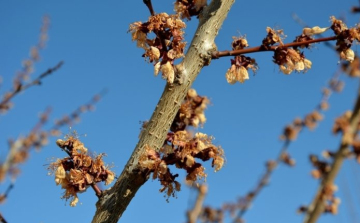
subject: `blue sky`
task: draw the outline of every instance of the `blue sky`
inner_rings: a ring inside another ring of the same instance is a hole
[[[143,52],[131,40],[131,36],[127,31],[131,22],[148,20],[149,12],[141,1],[47,1],[43,0],[27,1],[0,1],[0,74],[3,79],[1,93],[10,88],[13,75],[21,68],[21,61],[28,56],[29,48],[37,42],[42,15],[49,14],[51,21],[48,46],[41,53],[41,60],[36,66],[34,77],[62,60],[66,62],[60,70],[45,79],[42,86],[31,88],[14,99],[15,106],[8,114],[0,116],[1,128],[0,157],[5,157],[8,148],[7,139],[27,134],[37,121],[38,116],[48,105],[53,107],[52,118],[58,118],[72,111],[104,88],[108,89],[108,93],[96,106],[95,112],[83,114],[81,122],[72,128],[88,136],[80,138],[88,148],[99,153],[106,152],[106,161],[115,165],[114,171],[119,175],[137,142],[141,121],[149,119],[166,83],[159,77],[154,77],[152,65],[145,62],[141,56]],[[210,66],[203,69],[193,86],[200,95],[205,95],[211,99],[211,105],[206,112],[207,122],[201,131],[214,136],[215,142],[224,148],[227,161],[223,169],[215,174],[207,163],[209,191],[205,204],[220,207],[224,202],[233,201],[253,188],[263,171],[266,160],[275,158],[282,144],[279,138],[283,127],[298,116],[302,117],[314,109],[321,97],[321,91],[338,67],[338,57],[334,52],[320,43],[304,53],[313,63],[313,68],[306,73],[296,73],[286,76],[279,72],[278,67],[272,63],[272,52],[252,54],[260,68],[254,77],[251,73],[250,80],[242,84],[229,85],[224,76],[230,65],[230,58],[214,59]],[[296,214],[297,206],[310,203],[319,182],[310,177],[311,165],[307,156],[311,153],[319,154],[325,149],[337,149],[340,136],[332,136],[331,129],[334,119],[348,109],[352,109],[359,81],[342,75],[346,87],[341,94],[334,94],[330,100],[330,110],[325,113],[325,120],[313,131],[304,130],[290,148],[290,152],[298,164],[292,168],[282,165],[278,167],[271,179],[270,185],[263,191],[245,216],[246,222],[300,222],[303,216]],[[250,46],[260,45],[267,26],[283,29],[288,38],[283,42],[288,42],[301,33],[302,28],[292,19],[291,14],[295,12],[311,26],[328,27],[330,16],[346,16],[348,26],[354,26],[358,21],[359,15],[351,15],[348,10],[359,1],[330,0],[326,1],[295,1],[276,0],[272,1],[236,1],[215,41],[219,50],[228,50],[233,36],[246,35]],[[52,157],[66,156],[54,143],[56,139],[51,139],[50,144],[38,152],[33,152],[27,163],[21,166],[21,173],[7,202],[0,207],[1,212],[9,222],[62,222],[66,219],[72,222],[90,222],[95,211],[96,195],[90,190],[79,196],[82,204],[73,209],[60,198],[62,190],[56,186],[53,177],[47,176],[46,165]],[[195,194],[184,186],[177,198],[170,199],[169,204],[158,190],[162,186],[156,181],[149,181],[139,191],[122,217],[122,222],[185,222],[185,212],[192,204]],[[360,204],[358,179],[354,174],[359,174],[359,166],[352,161],[347,161],[338,178],[339,194],[343,201],[338,216],[323,216],[319,222],[350,222],[349,206],[359,211]],[[172,13],[172,1],[153,1],[155,11]],[[197,19],[188,22],[185,37],[189,43],[197,25]],[[346,201],[344,193],[350,193],[353,205]],[[8,182],[0,186],[1,191],[5,190]],[[64,127],[63,132],[67,133],[68,129]],[[354,51],[359,49],[355,44]]]

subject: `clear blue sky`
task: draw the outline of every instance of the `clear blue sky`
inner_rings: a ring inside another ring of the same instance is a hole
[[[105,98],[96,105],[96,111],[82,115],[82,121],[74,127],[80,134],[87,134],[82,140],[88,148],[99,153],[107,153],[106,161],[115,164],[114,171],[119,175],[137,142],[141,121],[149,119],[166,83],[159,77],[153,77],[153,66],[145,62],[141,56],[143,51],[131,42],[131,36],[127,31],[131,22],[148,20],[149,12],[141,1],[47,1],[43,0],[29,1],[0,1],[0,73],[4,82],[0,89],[2,93],[9,88],[15,72],[21,68],[21,61],[28,56],[29,48],[37,42],[42,16],[46,14],[51,17],[50,38],[46,49],[41,52],[41,60],[36,66],[34,77],[64,59],[65,64],[60,70],[44,80],[42,87],[34,87],[14,99],[15,106],[6,116],[0,116],[1,128],[0,156],[3,160],[7,151],[7,139],[25,135],[37,121],[38,114],[48,106],[53,108],[52,118],[58,118],[76,108],[104,88],[110,90]],[[224,147],[227,161],[223,169],[216,173],[207,165],[209,192],[205,203],[214,206],[219,206],[228,201],[233,201],[253,188],[263,171],[265,161],[276,157],[282,144],[279,138],[283,127],[298,116],[303,116],[314,108],[319,101],[322,89],[338,67],[338,59],[335,53],[320,43],[304,53],[313,63],[313,68],[306,73],[283,75],[273,63],[271,53],[252,54],[261,69],[244,84],[229,85],[226,81],[225,74],[230,65],[230,57],[212,61],[211,66],[203,69],[194,85],[199,94],[208,96],[213,103],[206,112],[208,121],[201,131],[216,137],[215,143]],[[272,176],[270,185],[263,191],[245,216],[246,222],[300,222],[303,216],[296,214],[297,207],[310,202],[319,183],[309,175],[312,168],[308,158],[309,153],[320,154],[323,149],[336,149],[340,138],[331,134],[332,121],[347,109],[352,109],[359,80],[342,76],[346,84],[344,92],[332,96],[330,100],[330,110],[325,113],[325,120],[312,132],[305,130],[290,148],[290,152],[298,164],[292,168],[281,165]],[[73,209],[61,199],[62,190],[47,173],[46,166],[50,158],[66,156],[55,144],[55,139],[51,139],[50,144],[38,152],[33,152],[28,162],[21,166],[21,173],[7,202],[0,207],[0,211],[10,223],[31,222],[55,223],[67,221],[72,222],[90,222],[95,211],[96,195],[90,190],[80,196],[81,205]],[[311,26],[328,27],[330,15],[347,17],[347,24],[351,26],[358,22],[359,15],[349,14],[349,9],[359,1],[324,0],[316,1],[311,0],[297,1],[274,0],[270,1],[236,1],[216,39],[216,44],[220,50],[230,49],[231,37],[246,34],[250,46],[260,45],[267,26],[282,28],[288,37],[284,42],[292,41],[303,30],[290,16],[294,11]],[[122,222],[185,222],[185,210],[191,206],[195,193],[184,186],[177,199],[173,198],[168,204],[159,191],[161,185],[156,181],[149,181],[139,191],[122,217]],[[337,194],[343,199],[338,216],[323,216],[319,222],[350,222],[349,206],[359,211],[360,203],[358,178],[353,173],[359,174],[359,167],[352,161],[345,163],[337,182],[340,190]],[[153,1],[155,11],[172,13],[172,1]],[[198,21],[194,18],[188,25],[185,38],[190,42]],[[344,197],[344,193],[350,193],[353,204]],[[6,183],[0,186],[1,193],[7,187]],[[353,46],[355,52],[359,47]]]

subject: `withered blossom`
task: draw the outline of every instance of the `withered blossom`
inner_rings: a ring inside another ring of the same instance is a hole
[[[285,74],[289,74],[293,72],[294,71],[300,72],[301,71],[305,72],[309,69],[311,68],[312,64],[310,60],[306,59],[303,53],[301,53],[297,50],[291,48],[283,47],[279,47],[274,51],[274,55],[273,58],[274,58],[273,62],[279,65],[280,71],[284,73]]]
[[[255,60],[255,59],[241,55],[237,56],[233,59],[231,59],[231,66],[228,70],[226,74],[226,78],[228,83],[230,84],[234,84],[237,82],[244,83],[244,81],[249,79],[248,69],[250,69],[255,73],[258,68],[257,64]]]
[[[223,166],[225,161],[224,152],[220,146],[216,146],[212,144],[213,137],[200,132],[193,134],[185,128],[191,126],[196,127],[201,123],[205,122],[205,118],[204,111],[207,107],[209,100],[205,97],[199,96],[194,89],[190,89],[179,110],[172,124],[163,146],[159,151],[156,151],[148,145],[144,145],[144,153],[139,157],[139,162],[142,172],[147,173],[152,173],[152,178],[159,180],[162,186],[160,192],[166,193],[167,197],[175,196],[175,192],[180,190],[181,184],[175,180],[178,174],[172,174],[169,168],[170,164],[179,169],[184,169],[187,173],[186,178],[187,182],[191,184],[196,183],[201,180],[205,180],[206,176],[205,169],[198,160],[206,161],[211,159],[215,172],[220,170]]]
[[[166,13],[161,13],[150,16],[147,22],[144,23],[140,22],[136,22],[130,25],[129,30],[132,36],[132,40],[137,42],[137,46],[145,50],[143,57],[150,62],[154,64],[154,74],[156,75],[161,71],[163,75],[162,76],[169,83],[173,83],[175,76],[173,64],[174,64],[174,60],[184,56],[184,49],[186,44],[183,40],[184,31],[183,30],[186,26],[184,22],[176,15],[169,15]],[[152,32],[157,36],[152,39],[147,36]]]
[[[72,199],[69,206],[76,206],[79,200],[77,194],[86,191],[87,188],[91,186],[96,186],[95,184],[99,182],[105,182],[105,186],[109,184],[114,180],[115,175],[104,163],[102,158],[105,154],[100,154],[94,158],[88,154],[88,150],[80,140],[76,136],[76,132],[75,134],[66,136],[66,140],[58,139],[55,143],[69,155],[62,159],[58,159],[54,162],[50,164],[48,168],[50,172],[55,174],[55,183],[61,186],[65,191],[62,197],[67,200]]]
[[[186,19],[191,20],[191,17],[194,16],[198,16],[203,7],[207,5],[207,1],[205,0],[177,0],[174,4],[174,9],[179,16],[180,14],[181,19]]]

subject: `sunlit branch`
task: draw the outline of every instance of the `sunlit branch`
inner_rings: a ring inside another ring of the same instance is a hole
[[[221,57],[230,56],[235,56],[239,55],[252,53],[266,51],[274,51],[279,47],[300,47],[300,46],[309,44],[314,43],[330,41],[336,40],[337,39],[336,35],[331,37],[321,38],[300,42],[296,42],[288,43],[283,45],[279,45],[273,46],[266,48],[263,45],[255,47],[237,50],[227,51],[218,51],[212,52],[211,57],[212,55],[212,59],[217,59]]]

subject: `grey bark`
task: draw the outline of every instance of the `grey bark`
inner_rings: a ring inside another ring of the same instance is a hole
[[[96,212],[92,222],[97,223],[103,222],[108,223],[114,223],[118,221],[122,215],[140,187],[146,182],[147,178],[146,174],[139,171],[138,164],[139,157],[143,153],[145,144],[158,151],[163,144],[170,127],[181,104],[193,82],[203,67],[209,64],[211,59],[211,51],[217,50],[214,41],[234,1],[235,0],[212,0],[209,6],[204,9],[199,18],[199,25],[184,59],[180,64],[176,66],[175,73],[178,78],[180,76],[181,84],[166,85],[164,91],[146,128],[142,131],[139,141],[120,176],[117,180],[113,187],[103,193],[96,205]]]

